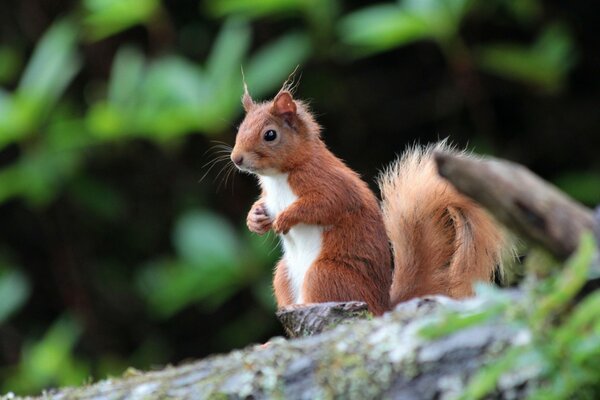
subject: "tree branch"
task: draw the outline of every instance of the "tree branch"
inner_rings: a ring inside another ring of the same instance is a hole
[[[508,347],[517,345],[527,333],[515,331],[514,327],[499,320],[491,323],[473,327],[430,341],[420,335],[420,330],[452,311],[470,312],[482,306],[478,300],[460,302],[440,297],[413,300],[402,304],[394,311],[380,318],[358,321],[350,325],[343,325],[319,335],[288,341],[277,337],[265,345],[252,347],[175,368],[117,379],[102,381],[87,387],[63,389],[49,394],[53,400],[74,399],[142,399],[186,398],[203,399],[213,398],[256,399],[276,398],[295,399],[311,399],[341,397],[349,399],[391,398],[412,399],[438,398],[461,393],[470,377]],[[516,393],[522,390],[523,384],[529,377],[516,377],[498,389],[500,393]]]
[[[600,238],[600,228],[591,211],[573,200],[522,166],[506,161],[493,158],[477,159],[463,157],[448,153],[438,152],[435,157],[440,175],[448,180],[461,192],[477,201],[502,223],[525,239],[543,247],[560,259],[566,259],[577,247],[581,234],[586,231],[593,231]]]

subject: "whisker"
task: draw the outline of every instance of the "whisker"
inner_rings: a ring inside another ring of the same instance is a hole
[[[215,150],[215,149],[224,150],[231,150],[234,148],[230,146],[229,146],[224,143],[223,144],[219,144],[211,146],[205,151],[204,152],[201,157],[203,157],[207,155],[207,153],[216,151]]]
[[[227,172],[225,173],[224,180],[224,187],[226,188],[228,184],[230,176],[231,176],[233,170],[232,169],[232,164],[228,164],[227,168]]]
[[[206,178],[207,176],[216,165],[221,162],[225,162],[229,161],[229,157],[223,155],[209,161],[200,168],[202,169],[206,169],[206,170],[198,182],[200,182]]]
[[[233,148],[234,147],[230,144],[229,143],[217,140],[211,140],[211,143],[214,143],[216,145],[220,145],[225,146],[229,148]]]
[[[231,193],[234,194],[235,184],[235,175],[236,169],[234,166],[231,170],[232,183],[231,187],[232,189]]]
[[[224,154],[228,156],[231,154],[231,150],[228,150],[222,149],[220,150],[215,150],[213,151],[215,155],[216,154],[220,155]]]
[[[221,143],[216,143],[211,146],[211,148],[218,147],[218,148],[222,148],[233,149],[233,146],[227,144],[223,142]]]
[[[226,188],[229,182],[229,179],[232,178],[232,194],[234,185],[233,184],[235,181],[235,171],[238,169],[233,165],[235,164],[231,163],[227,165],[229,165],[227,174],[226,174],[224,187]]]
[[[223,166],[213,181],[216,182],[222,174],[228,170],[228,169],[233,165],[228,163]],[[219,191],[223,183],[225,175],[223,175],[217,187],[217,191]]]
[[[226,162],[231,162],[229,154],[218,154],[220,155],[215,155],[215,157],[211,160],[207,161],[202,167],[203,168],[216,162],[221,162],[225,161]]]
[[[270,242],[269,245],[272,245],[275,240],[276,240],[277,236],[276,234],[269,232],[269,233],[268,237],[265,237],[265,242],[268,240],[270,240],[271,244]],[[272,256],[271,255],[279,246],[278,242],[277,244],[276,242],[275,244],[268,253],[268,256]],[[265,244],[266,246],[266,243],[262,243]]]
[[[212,145],[204,154],[210,152],[213,158],[204,164],[201,168],[206,170],[199,182],[205,179],[218,163],[225,162],[220,168],[213,180],[213,182],[219,181],[216,191],[220,191],[221,186],[227,187],[230,179],[232,180],[232,192],[233,194],[235,180],[234,177],[237,169],[231,161],[230,157],[234,147],[225,142],[217,140],[211,140]]]

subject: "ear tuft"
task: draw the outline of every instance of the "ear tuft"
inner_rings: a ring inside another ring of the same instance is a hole
[[[241,71],[244,89],[244,93],[242,97],[242,103],[245,111],[248,112],[255,106],[255,104],[249,93],[248,89],[243,70],[242,66]]]
[[[247,112],[254,108],[254,101],[250,95],[250,92],[248,92],[248,85],[246,85],[246,79],[243,78],[244,74],[244,70],[242,70],[242,76],[244,83],[244,94],[242,97],[242,105],[244,106],[244,110]]]
[[[243,107],[246,112],[248,112],[256,105],[248,92],[246,87],[245,91],[242,97],[242,101]]]
[[[296,105],[289,91],[283,91],[278,93],[273,102],[272,111],[275,115],[284,117],[287,119],[289,119],[296,115],[297,109]]]

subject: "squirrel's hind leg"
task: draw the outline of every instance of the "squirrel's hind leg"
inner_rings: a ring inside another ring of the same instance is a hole
[[[379,287],[363,275],[356,272],[350,269],[345,265],[340,265],[330,261],[317,260],[307,271],[302,289],[305,303],[310,303],[354,301],[362,301],[367,303],[370,311],[378,316],[389,309],[389,297],[388,288]]]
[[[288,273],[286,264],[284,259],[281,259],[276,266],[274,274],[273,285],[274,292],[278,307],[286,306],[295,303],[294,298],[289,281]]]

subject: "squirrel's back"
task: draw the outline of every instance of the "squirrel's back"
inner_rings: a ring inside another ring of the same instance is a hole
[[[390,292],[392,305],[421,295],[441,294],[456,298],[472,295],[473,282],[491,280],[497,267],[501,267],[502,257],[511,247],[503,230],[480,206],[460,193],[451,185],[438,175],[433,156],[434,151],[445,151],[468,157],[464,152],[457,152],[444,141],[424,147],[416,146],[409,149],[380,176],[379,182],[382,195],[382,208],[387,232],[393,248],[395,272]]]

